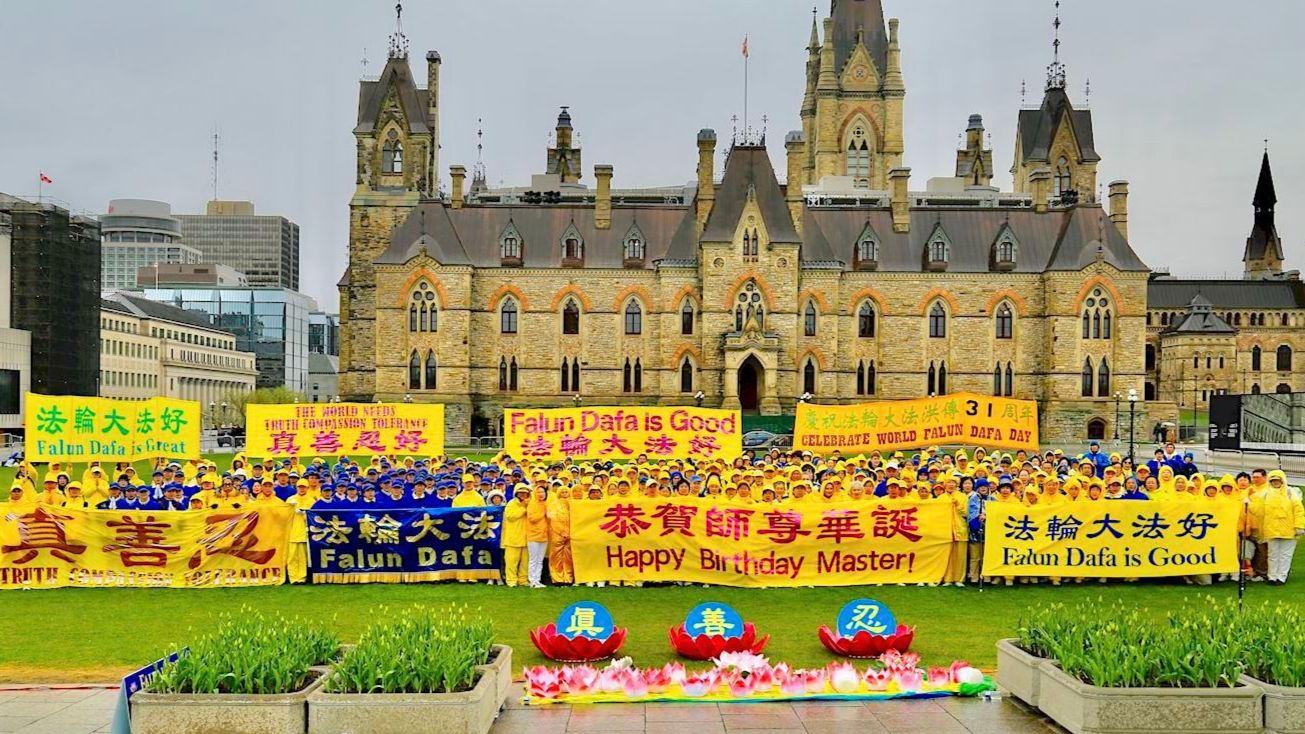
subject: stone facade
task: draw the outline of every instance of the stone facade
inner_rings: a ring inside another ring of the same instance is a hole
[[[451,437],[496,432],[503,407],[596,404],[701,404],[770,414],[792,412],[804,392],[817,402],[847,403],[962,391],[1005,394],[1040,401],[1043,441],[1061,444],[1115,433],[1116,396],[1144,390],[1149,268],[1136,257],[1126,239],[1126,184],[1113,185],[1109,213],[1095,198],[1096,160],[1089,112],[1073,110],[1062,85],[1049,84],[1039,116],[1022,115],[1016,135],[1016,191],[991,189],[991,151],[984,149],[982,121],[972,117],[954,179],[913,192],[902,159],[902,81],[896,20],[885,23],[878,2],[836,3],[822,30],[813,26],[801,130],[786,136],[784,184],[776,176],[763,140],[746,132],[729,143],[722,175],[713,170],[718,139],[711,129],[697,133],[697,185],[656,189],[611,189],[612,166],[593,166],[598,188],[588,189],[551,149],[546,170],[527,187],[463,191],[465,168],[453,165],[451,191],[434,192],[437,89],[416,89],[404,50],[391,56],[379,82],[362,82],[357,128],[358,178],[350,209],[349,269],[341,280],[341,398],[444,402]],[[1155,421],[1176,416],[1172,402],[1138,403],[1137,437],[1146,437]],[[377,152],[398,142],[405,154],[401,174]],[[558,122],[558,141],[569,142],[573,120],[565,108]]]

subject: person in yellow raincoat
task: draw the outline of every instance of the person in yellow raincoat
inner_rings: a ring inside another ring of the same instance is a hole
[[[500,539],[504,552],[504,581],[506,586],[526,586],[528,576],[527,534],[526,529],[530,487],[524,483],[518,483],[513,489],[513,499],[505,505],[503,513],[503,523]]]
[[[554,584],[574,584],[574,566],[570,541],[570,505],[565,486],[560,480],[555,485],[546,507],[549,539],[549,566],[550,576]]]
[[[296,484],[296,493],[284,502],[296,509],[291,520],[287,561],[287,573],[290,583],[303,583],[307,577],[308,541],[306,511],[314,505],[318,498],[311,491],[311,485],[307,480],[301,479]]]
[[[969,532],[968,525],[968,509],[969,497],[957,490],[957,477],[951,476],[944,483],[945,494],[940,498],[950,503],[951,509],[951,550],[947,567],[943,577],[943,584],[952,584],[959,587],[964,585],[964,579],[966,574]],[[964,459],[964,453],[960,452],[959,456]]]
[[[108,498],[108,491],[109,481],[104,472],[97,462],[85,472],[82,482],[82,493],[88,503],[93,507],[101,501]]]
[[[1268,473],[1268,488],[1252,499],[1249,509],[1259,533],[1268,545],[1268,583],[1281,586],[1287,580],[1298,536],[1305,534],[1305,511],[1299,491],[1287,485],[1285,473],[1281,470],[1273,470]]]
[[[528,575],[529,585],[533,588],[543,588],[542,577],[543,569],[548,556],[549,525],[547,513],[548,488],[541,480],[534,488],[527,506],[526,523],[526,537],[528,553]]]

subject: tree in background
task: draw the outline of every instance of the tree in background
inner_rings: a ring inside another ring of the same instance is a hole
[[[303,394],[282,386],[281,387],[259,388],[251,392],[233,391],[227,394],[224,401],[227,406],[227,418],[233,426],[245,427],[245,407],[249,404],[287,404],[307,401]]]

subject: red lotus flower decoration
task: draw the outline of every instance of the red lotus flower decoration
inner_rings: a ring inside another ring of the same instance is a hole
[[[889,635],[875,635],[863,630],[850,637],[842,636],[824,624],[820,627],[818,633],[821,642],[829,650],[837,655],[854,658],[875,658],[890,650],[906,652],[909,648],[914,636],[914,628],[899,623],[895,632]]]
[[[690,636],[684,627],[683,623],[669,630],[669,638],[672,646],[680,656],[695,660],[707,660],[717,657],[724,652],[750,652],[758,655],[769,642],[770,636],[766,634],[758,639],[754,625],[750,622],[745,622],[743,634],[735,638],[727,638],[717,635],[706,635]]]
[[[577,663],[593,661],[613,657],[626,640],[627,628],[614,628],[612,634],[605,639],[600,640],[579,636],[572,639],[558,634],[554,622],[537,628],[530,632],[531,641],[541,653],[550,660],[568,663]]]

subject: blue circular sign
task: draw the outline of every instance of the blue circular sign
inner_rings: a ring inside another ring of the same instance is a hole
[[[614,630],[614,620],[609,611],[600,603],[589,601],[580,601],[571,604],[563,609],[556,622],[556,629],[559,635],[568,639],[583,637],[598,640],[604,640],[610,637]]]
[[[719,636],[727,639],[741,637],[744,630],[744,622],[742,616],[729,605],[719,602],[704,602],[691,609],[685,620],[685,630],[691,636],[695,637],[700,635]]]
[[[873,599],[862,598],[850,601],[840,611],[837,621],[837,628],[840,636],[851,637],[863,631],[873,635],[890,635],[896,632],[897,624],[894,616],[885,604]]]

